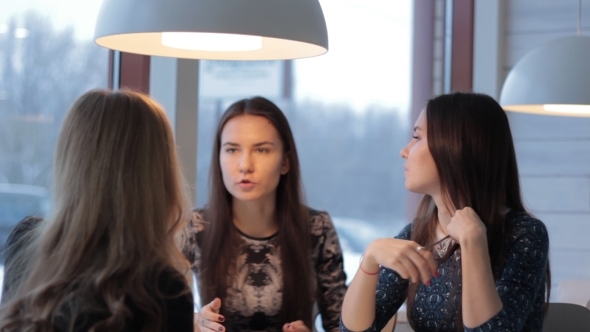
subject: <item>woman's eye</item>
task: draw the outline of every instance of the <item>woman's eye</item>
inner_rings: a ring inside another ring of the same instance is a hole
[[[419,139],[419,137],[414,135],[414,136],[411,137],[414,139]]]
[[[229,148],[225,150],[227,151],[225,152],[229,153],[233,153],[237,150],[234,148]]]
[[[258,151],[258,152],[263,153],[269,152],[268,151],[268,149],[263,148],[259,148]]]

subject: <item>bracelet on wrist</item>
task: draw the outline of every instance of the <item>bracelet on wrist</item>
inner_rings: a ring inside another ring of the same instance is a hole
[[[368,275],[375,275],[379,274],[380,270],[379,268],[379,270],[375,272],[371,272],[365,271],[362,267],[362,261],[364,257],[364,253],[363,255],[361,255],[359,262],[359,269],[364,273]]]

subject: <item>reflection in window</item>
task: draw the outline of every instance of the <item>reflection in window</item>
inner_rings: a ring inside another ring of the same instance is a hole
[[[30,0],[4,2],[0,16],[0,207],[0,249],[4,246],[5,240],[13,226],[26,215],[46,215],[49,209],[49,189],[51,181],[54,148],[62,120],[70,105],[77,96],[90,89],[107,86],[108,51],[95,45],[92,39],[93,27],[99,1],[88,1],[84,9],[74,2],[65,0],[40,3]]]

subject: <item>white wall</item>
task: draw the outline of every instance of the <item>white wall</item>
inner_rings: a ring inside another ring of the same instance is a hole
[[[551,300],[573,302],[585,305],[590,298],[590,119],[531,115],[509,112],[508,116],[515,141],[525,203],[530,210],[548,226],[551,244],[551,258],[554,292]],[[474,68],[474,90],[488,93],[497,98],[499,94],[495,84],[499,76],[500,85],[512,67],[527,52],[552,39],[576,34],[578,1],[552,0],[501,0],[497,1],[477,0],[475,21],[476,29],[475,55]],[[582,0],[582,23],[584,35],[590,34],[590,0]],[[589,284],[572,293],[566,290],[564,284],[576,279],[582,279]],[[494,17],[494,12],[486,17],[486,11],[477,11],[477,7],[497,8],[499,13],[495,22],[490,22],[490,16]],[[499,41],[499,53],[495,59],[490,47]],[[496,37],[494,33],[499,26],[501,31]]]

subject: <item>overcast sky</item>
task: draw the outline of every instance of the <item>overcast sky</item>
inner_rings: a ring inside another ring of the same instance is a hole
[[[408,109],[410,88],[412,7],[412,0],[320,0],[328,27],[330,49],[327,54],[315,58],[296,60],[295,65],[295,96],[299,99],[318,99],[327,102],[349,103],[362,110],[369,105],[374,104],[390,107],[397,107],[405,113]],[[35,9],[51,17],[56,27],[61,28],[67,25],[74,25],[77,37],[83,39],[91,39],[93,35],[94,25],[102,0],[0,0],[0,25],[5,24],[8,18],[16,13],[22,13],[30,9]]]

